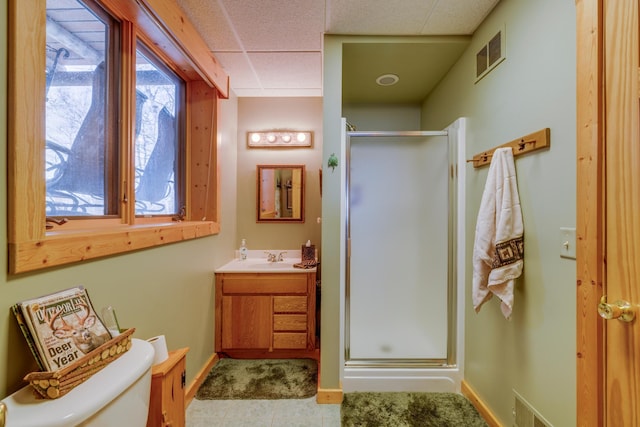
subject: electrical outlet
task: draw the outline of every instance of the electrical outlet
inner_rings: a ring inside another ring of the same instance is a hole
[[[560,227],[560,236],[559,240],[560,248],[560,256],[564,258],[576,259],[576,229],[574,228]]]

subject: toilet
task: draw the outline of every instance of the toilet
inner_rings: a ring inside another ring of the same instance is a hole
[[[154,354],[153,346],[146,341],[133,338],[131,349],[59,399],[37,399],[31,386],[27,386],[2,400],[6,407],[6,422],[4,427],[73,427],[77,426],[98,427],[146,427],[150,399],[151,371]]]

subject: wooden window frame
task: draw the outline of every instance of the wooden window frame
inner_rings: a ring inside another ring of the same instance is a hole
[[[175,99],[176,109],[175,120],[175,124],[177,128],[177,138],[174,142],[174,147],[177,146],[176,165],[174,172],[174,177],[175,183],[174,187],[176,204],[176,208],[174,214],[141,214],[136,211],[136,218],[170,218],[181,214],[182,207],[186,205],[185,189],[186,173],[186,162],[185,155],[186,151],[185,136],[185,127],[186,85],[184,79],[157,57],[152,47],[148,46],[145,42],[139,39],[136,45],[136,64],[138,55],[141,54],[151,63],[160,70],[161,73],[165,73],[168,80],[179,80],[180,84],[176,84],[177,92]],[[133,145],[133,152],[138,151],[135,142]],[[136,200],[138,200],[137,193]]]
[[[8,171],[8,221],[9,273],[16,274],[211,235],[219,232],[219,182],[217,156],[217,111],[220,100],[229,97],[229,79],[179,6],[168,0],[97,0],[101,5],[120,22],[122,39],[120,67],[122,89],[119,100],[122,121],[117,138],[121,141],[120,164],[120,214],[118,218],[74,220],[47,230],[45,208],[46,184],[44,179],[45,129],[44,123],[45,91],[46,0],[10,0],[9,4]],[[186,216],[177,222],[164,218],[135,218],[134,188],[133,145],[135,101],[135,52],[137,39],[141,41],[186,81]]]

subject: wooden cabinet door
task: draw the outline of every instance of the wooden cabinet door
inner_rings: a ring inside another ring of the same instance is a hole
[[[171,370],[164,380],[162,402],[163,414],[163,425],[169,427],[185,427],[185,401],[184,380],[186,360],[183,356],[178,363]]]
[[[183,348],[169,353],[169,357],[164,361],[152,367],[152,377],[150,395],[149,413],[147,421],[147,427],[185,427],[185,408],[186,354],[189,348]]]
[[[271,348],[272,324],[272,297],[268,295],[222,295],[222,349],[267,349]]]

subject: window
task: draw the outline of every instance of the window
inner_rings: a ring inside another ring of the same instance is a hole
[[[180,166],[184,163],[181,155],[184,151],[183,124],[179,113],[183,112],[184,90],[184,82],[166,67],[149,51],[139,44],[136,57],[136,111],[135,134],[135,186],[136,214],[145,216],[158,215],[177,215],[184,206],[184,181]]]
[[[124,252],[212,234],[219,232],[216,158],[216,110],[219,100],[228,96],[228,78],[176,3],[153,0],[129,1],[113,0],[9,0],[9,110],[8,187],[9,199],[9,267],[12,274]]]
[[[119,26],[113,18],[97,7],[90,8],[79,1],[47,0],[46,56],[45,115],[46,128],[45,167],[47,193],[46,210],[47,216],[97,216],[116,215],[118,211],[117,194],[118,151],[113,132],[107,132],[117,126],[115,91],[109,91],[110,87],[117,88],[119,83],[113,65],[117,60]]]

